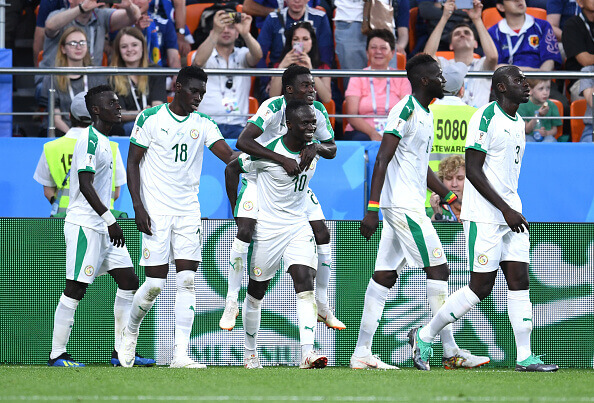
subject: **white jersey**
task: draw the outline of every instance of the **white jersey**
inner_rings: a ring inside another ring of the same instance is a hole
[[[259,207],[258,218],[258,227],[267,229],[278,228],[284,228],[289,225],[302,224],[309,226],[306,201],[309,182],[314,174],[319,157],[316,157],[306,171],[296,176],[289,176],[280,164],[270,160],[253,157],[246,154],[240,154],[239,161],[242,171],[246,173],[255,173],[257,177],[257,190]],[[287,150],[282,136],[268,143],[265,147],[277,153],[300,162],[300,153]]]
[[[396,104],[389,113],[384,134],[391,134],[401,138],[394,156],[388,165],[386,176],[380,199],[380,208],[403,208],[413,210],[424,209],[427,189],[427,173],[430,153],[432,148],[434,134],[432,113],[418,102],[414,96],[408,95]]]
[[[497,102],[492,102],[475,111],[469,123],[466,147],[475,150],[486,153],[483,171],[496,192],[513,209],[522,213],[522,204],[517,191],[521,164],[525,148],[525,121],[517,114],[513,118],[503,111]],[[506,224],[501,212],[482,196],[467,179],[465,180],[461,216],[462,220],[487,223]]]
[[[254,140],[261,144],[267,144],[273,140],[287,133],[286,122],[286,114],[285,112],[287,103],[284,96],[278,96],[269,99],[262,103],[255,115],[247,121],[257,126],[264,132]],[[314,134],[314,139],[323,142],[333,141],[334,137],[334,133],[326,110],[322,103],[315,101],[311,107],[315,114],[317,128]],[[256,177],[253,175],[245,175],[246,179],[253,181]]]
[[[211,148],[216,142],[223,139],[218,127],[210,117],[198,112],[194,112],[185,117],[176,116],[169,110],[169,104],[162,104],[145,110],[137,116],[130,140],[132,144],[146,149],[146,153],[140,164],[141,199],[149,215],[192,216],[200,216],[200,209],[198,195],[204,150],[204,146]]]
[[[70,197],[65,220],[67,222],[92,229],[99,232],[107,233],[107,226],[105,222],[95,211],[81,192],[78,174],[80,172],[89,172],[94,173],[93,186],[102,203],[109,208],[111,198],[113,175],[113,156],[109,139],[91,125],[79,137],[74,148],[70,173]]]

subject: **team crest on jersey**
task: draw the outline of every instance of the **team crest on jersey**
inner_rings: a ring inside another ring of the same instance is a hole
[[[438,247],[434,249],[432,253],[435,258],[441,258],[443,254],[443,252],[441,248]]]
[[[528,39],[529,45],[534,48],[538,48],[539,44],[539,37],[536,35],[530,35]]]
[[[254,267],[253,270],[254,275],[257,277],[261,276],[262,274],[262,270],[258,267]]]
[[[250,211],[252,210],[254,206],[252,201],[246,201],[245,203],[244,201],[243,207],[245,211]]]
[[[150,257],[150,251],[146,248],[144,248],[143,251],[143,256],[146,260],[147,259]]]
[[[89,265],[85,267],[84,272],[87,276],[92,276],[94,272],[94,267],[91,265]]]
[[[478,263],[484,266],[485,265],[488,263],[488,257],[484,254],[480,254],[477,258]]]
[[[199,133],[198,130],[194,129],[192,129],[190,133],[190,137],[193,139],[197,139],[199,137]]]

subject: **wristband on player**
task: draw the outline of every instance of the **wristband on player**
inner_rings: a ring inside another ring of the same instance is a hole
[[[457,195],[451,191],[449,191],[447,195],[446,195],[444,199],[446,203],[451,204],[456,200],[458,199]]]
[[[378,212],[379,210],[379,202],[375,201],[369,201],[367,209],[369,211]]]
[[[107,226],[110,226],[117,222],[114,216],[109,209],[102,215],[101,214],[101,218],[106,222]]]

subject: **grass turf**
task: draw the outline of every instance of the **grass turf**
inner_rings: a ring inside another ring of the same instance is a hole
[[[517,373],[510,369],[488,369],[448,371],[439,369],[423,372],[408,368],[396,371],[351,370],[347,368],[328,368],[321,370],[300,370],[294,367],[269,367],[259,370],[246,370],[241,367],[210,367],[206,370],[170,369],[165,367],[128,369],[103,366],[92,366],[84,368],[53,368],[38,366],[22,366],[2,365],[0,369],[0,401],[108,401],[307,401],[396,401],[413,402],[417,401],[544,402],[594,402],[594,370],[563,369],[556,373]]]

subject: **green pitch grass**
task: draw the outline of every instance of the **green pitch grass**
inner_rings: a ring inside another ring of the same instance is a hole
[[[396,371],[351,370],[347,368],[328,368],[321,370],[300,370],[294,367],[270,367],[259,370],[246,370],[240,367],[210,367],[205,370],[170,369],[165,367],[128,369],[103,366],[92,366],[84,368],[53,368],[37,366],[5,366],[0,366],[0,401],[166,401],[286,401],[399,402],[467,401],[492,402],[594,402],[594,370],[563,369],[556,373],[517,373],[509,369],[489,369],[448,371],[441,369],[423,372],[408,368]]]

